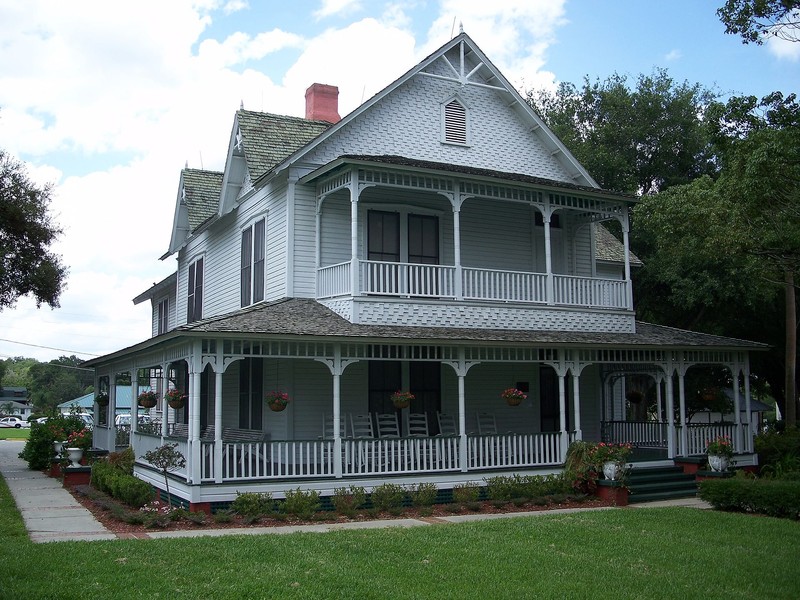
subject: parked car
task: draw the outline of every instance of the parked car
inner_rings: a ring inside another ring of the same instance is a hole
[[[12,417],[5,417],[0,419],[0,428],[29,428],[31,424],[27,421],[16,417],[10,416]]]
[[[131,415],[128,413],[124,413],[116,415],[115,420],[115,426],[130,427],[131,423]],[[138,424],[148,424],[152,423],[152,418],[148,415],[139,415],[138,420]]]

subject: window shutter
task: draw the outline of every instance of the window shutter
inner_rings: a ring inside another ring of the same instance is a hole
[[[445,105],[444,111],[445,125],[445,130],[444,134],[445,142],[461,144],[467,144],[467,134],[466,109],[458,100],[453,100]]]

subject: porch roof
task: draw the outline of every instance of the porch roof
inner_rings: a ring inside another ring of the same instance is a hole
[[[642,322],[636,322],[636,333],[578,332],[564,331],[468,328],[464,327],[421,327],[357,324],[352,323],[313,299],[287,298],[230,313],[179,327],[175,332],[219,334],[252,334],[256,335],[352,338],[367,338],[385,340],[410,340],[430,342],[467,342],[486,343],[507,342],[543,346],[596,346],[679,348],[728,348],[766,350],[769,345],[738,339],[694,332]]]

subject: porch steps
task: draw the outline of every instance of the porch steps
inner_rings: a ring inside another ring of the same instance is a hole
[[[680,498],[694,497],[697,493],[697,485],[694,475],[685,474],[682,468],[677,466],[671,467],[634,467],[627,475],[627,485],[630,491],[629,503],[633,503]]]

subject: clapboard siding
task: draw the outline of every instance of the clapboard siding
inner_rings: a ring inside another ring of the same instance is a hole
[[[509,203],[493,202],[482,200],[470,200],[465,203],[461,213],[461,253],[463,266],[479,268],[501,268],[505,270],[526,271],[534,271],[534,249],[531,241],[534,215],[534,211],[532,207]]]
[[[320,266],[324,266],[342,263],[351,259],[351,205],[348,194],[344,192],[339,192],[326,198],[322,205],[321,218],[321,227]]]
[[[294,289],[289,295],[296,297],[316,297],[316,194],[313,186],[295,185],[294,190],[294,232],[293,249],[290,255],[294,277]]]

